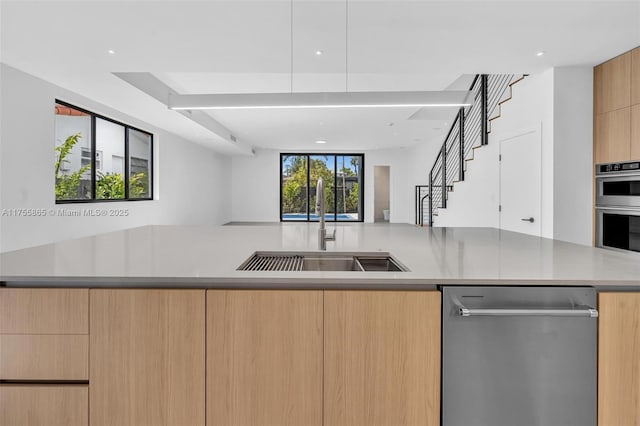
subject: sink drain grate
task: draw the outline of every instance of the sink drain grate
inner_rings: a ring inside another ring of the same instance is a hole
[[[238,269],[245,271],[302,271],[303,265],[303,256],[299,255],[275,255],[255,254]]]

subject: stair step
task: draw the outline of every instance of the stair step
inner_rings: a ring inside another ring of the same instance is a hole
[[[523,74],[518,77],[517,77],[513,80],[509,84],[510,87],[519,82],[523,80],[523,79],[527,76]]]

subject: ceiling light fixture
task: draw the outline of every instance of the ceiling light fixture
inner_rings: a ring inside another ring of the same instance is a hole
[[[316,50],[315,52],[316,56],[322,56],[324,52],[321,50]]]
[[[111,55],[114,55],[116,52],[114,50],[110,49],[109,51],[108,49],[108,53]]]
[[[294,34],[293,28],[294,2],[291,0],[290,47],[290,93],[252,93],[230,94],[194,94],[188,95],[170,94],[168,105],[171,110],[228,110],[251,109],[289,109],[320,108],[401,108],[446,107],[460,107],[472,105],[473,96],[469,91],[416,91],[394,92],[349,92],[348,32],[349,12],[349,0],[345,0],[345,92],[335,92],[294,93],[294,62],[293,58]],[[316,54],[323,51],[317,49]]]
[[[326,142],[326,140],[316,140],[315,143],[318,144],[325,144]]]
[[[390,108],[409,107],[413,108],[432,107],[459,107],[471,105],[470,92],[466,91],[424,91],[422,92],[338,92],[316,93],[266,93],[244,94],[204,94],[188,95],[170,94],[169,99],[169,108],[175,110],[213,110],[236,109],[270,109],[305,108],[376,108],[385,107]]]
[[[536,56],[540,57],[544,55],[545,53],[545,51],[540,51],[536,53]]]

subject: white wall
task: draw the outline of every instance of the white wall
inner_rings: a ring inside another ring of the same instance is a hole
[[[1,76],[0,185],[0,207],[6,213],[0,217],[0,252],[8,251],[61,240],[86,236],[149,224],[213,225],[228,222],[231,217],[230,199],[230,182],[231,170],[229,158],[207,149],[47,82],[2,64],[0,70]],[[55,139],[54,130],[54,103],[56,98],[154,133],[154,190],[155,200],[148,201],[77,204],[55,204],[53,167]],[[70,217],[66,216],[24,217],[10,216],[6,209],[24,209],[35,209],[75,211],[88,208],[107,209],[124,209],[129,212],[127,217]]]
[[[542,153],[542,188],[541,216],[542,236],[587,245],[591,245],[592,202],[592,69],[588,67],[563,67],[548,70],[540,74],[529,76],[514,86],[512,99],[502,106],[502,116],[493,122],[488,146],[476,150],[476,159],[469,164],[465,182],[456,185],[448,200],[448,208],[440,213],[436,220],[435,226],[499,226],[499,168],[498,157],[500,141],[529,130],[541,129]]]
[[[514,86],[511,100],[502,105],[501,117],[492,122],[488,146],[476,149],[474,161],[469,162],[464,184],[455,184],[453,192],[449,194],[448,207],[445,211],[440,210],[434,226],[482,226],[499,227],[499,167],[498,158],[500,141],[531,130],[541,129],[542,151],[542,215],[541,219],[542,236],[552,238],[553,232],[553,70],[549,69],[543,73],[529,76]]]
[[[232,157],[232,220],[239,222],[279,222],[279,160],[279,150],[257,150],[254,157]],[[414,188],[410,178],[412,171],[409,165],[409,159],[414,152],[414,149],[385,149],[364,151],[365,172],[364,177],[365,181],[364,198],[365,222],[373,222],[374,210],[373,206],[374,198],[374,192],[373,165],[390,165],[390,222],[397,223],[413,223],[413,194]],[[424,171],[430,166],[432,159],[427,159],[421,166]]]
[[[593,108],[593,67],[560,67],[554,69],[554,238],[586,245],[592,245],[592,232],[593,192],[592,188],[593,170],[593,134],[592,130]]]
[[[232,189],[231,212],[232,221],[241,222],[279,222],[279,207],[280,176],[279,163],[280,159],[278,151],[260,149],[255,151],[255,155],[251,157],[235,156],[231,158],[232,180],[231,185]]]

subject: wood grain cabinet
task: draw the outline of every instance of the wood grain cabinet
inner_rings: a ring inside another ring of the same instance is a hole
[[[90,426],[205,426],[205,290],[163,290],[91,289],[90,358]]]
[[[599,293],[599,304],[598,375],[598,426],[631,426],[640,424],[640,293]]]
[[[324,340],[325,344],[324,381],[324,426],[438,426],[440,409],[440,292],[402,291],[325,291],[324,310]]]
[[[631,134],[630,117],[631,108],[627,107],[619,110],[604,113],[596,116],[595,127],[595,160],[596,164],[614,162],[629,161],[631,157]]]
[[[0,385],[0,425],[5,426],[88,426],[88,385],[6,385]]]
[[[208,290],[207,295],[207,426],[322,426],[322,369],[323,349],[322,335],[322,319],[323,291],[233,290]]]
[[[631,105],[635,105],[640,104],[640,47],[639,47],[631,51]]]
[[[0,380],[11,381],[88,381],[89,341],[89,316],[88,312],[89,294],[88,289],[50,289],[0,288]]]
[[[631,92],[631,52],[627,52],[595,67],[594,72],[594,82],[595,88],[594,92],[595,110],[596,114],[601,114],[631,106],[630,96]]]
[[[0,288],[0,381],[0,426],[88,426],[88,388],[89,336],[89,291],[85,289]],[[45,384],[55,380],[58,384]]]
[[[632,160],[640,160],[640,103],[631,107],[631,112],[630,116],[631,122],[631,129],[630,133],[631,139],[630,147]]]

